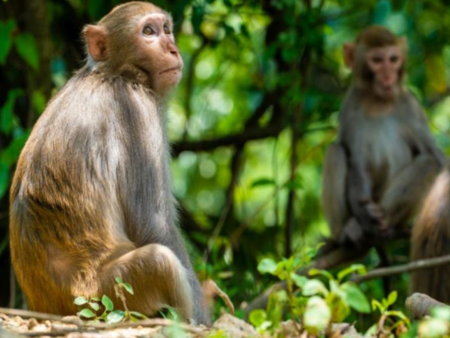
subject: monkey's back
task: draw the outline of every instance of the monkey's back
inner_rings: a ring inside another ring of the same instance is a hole
[[[421,211],[414,226],[412,236],[411,260],[432,258],[447,255],[450,251],[450,167],[448,165],[436,179],[430,191],[425,200]],[[415,272],[411,273],[411,288],[413,292],[419,292],[427,294],[440,301],[449,304],[450,302],[450,289],[446,281],[450,278],[450,265],[446,265]]]
[[[148,95],[148,100],[143,100],[141,93],[134,95],[134,91],[143,90],[123,83],[123,79],[104,79],[94,74],[88,75],[82,71],[73,78],[51,102],[35,126],[21,154],[11,190],[10,233],[12,259],[19,283],[27,296],[30,309],[63,314],[74,314],[73,295],[98,295],[97,274],[108,260],[152,240],[144,228],[135,225],[153,222],[159,217],[165,221],[172,221],[172,200],[168,189],[168,168],[166,148],[161,139],[165,140],[162,118],[154,101]],[[129,204],[138,204],[139,214],[133,215],[130,211]],[[125,199],[130,190],[135,192],[136,200]]]

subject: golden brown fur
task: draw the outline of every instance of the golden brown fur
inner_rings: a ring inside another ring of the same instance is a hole
[[[92,57],[86,66],[76,74],[50,103],[36,124],[21,154],[11,189],[10,232],[12,260],[18,280],[27,298],[30,310],[68,315],[77,313],[73,301],[75,296],[100,296],[105,293],[112,297],[117,308],[121,304],[114,296],[115,277],[121,277],[135,288],[135,296],[126,296],[129,309],[152,315],[165,306],[175,307],[183,318],[209,324],[209,315],[203,306],[203,298],[201,289],[176,226],[176,208],[171,191],[168,145],[163,107],[164,94],[179,81],[178,70],[165,75],[157,75],[158,68],[181,64],[180,57],[172,36],[155,34],[151,51],[146,45],[136,46],[136,53],[148,53],[149,57],[144,64],[134,64],[129,67],[112,67],[109,60],[114,49],[108,44],[106,50],[98,49],[97,56],[105,51],[106,59],[97,62]],[[162,25],[164,16],[151,16],[156,7],[147,3],[134,2],[120,6],[99,23],[123,19],[116,25],[124,29],[136,18],[149,13],[148,20],[151,24]],[[110,40],[115,38],[108,34],[109,26],[93,27]],[[154,79],[165,77],[164,87],[153,87]],[[99,35],[88,36],[88,43],[98,43]],[[151,65],[151,56],[160,58]],[[133,58],[124,56],[124,63]]]

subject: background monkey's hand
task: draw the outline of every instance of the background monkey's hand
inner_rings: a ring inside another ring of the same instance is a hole
[[[359,221],[366,235],[374,235],[384,237],[388,236],[388,223],[386,218],[385,213],[381,206],[373,201],[368,199],[361,199],[360,202],[361,209],[359,213]]]

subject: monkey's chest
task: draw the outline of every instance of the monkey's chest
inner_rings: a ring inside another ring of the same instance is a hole
[[[403,170],[413,160],[413,155],[409,146],[404,136],[399,122],[392,116],[386,116],[372,119],[365,124],[364,136],[361,143],[361,153],[365,157],[366,169],[370,175],[373,182],[377,185],[384,185],[391,180]]]

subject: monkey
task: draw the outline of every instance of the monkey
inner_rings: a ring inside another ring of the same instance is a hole
[[[361,32],[354,43],[345,44],[343,50],[345,64],[352,70],[353,78],[339,113],[339,127],[337,141],[329,147],[325,155],[322,194],[322,204],[326,220],[330,226],[333,240],[338,243],[360,247],[374,238],[387,239],[411,220],[420,207],[425,195],[444,162],[444,155],[437,146],[428,127],[425,115],[416,99],[403,85],[406,57],[406,39],[398,37],[382,26],[370,26]]]
[[[411,261],[442,256],[450,254],[450,216],[449,212],[450,206],[450,165],[448,162],[442,171],[436,179],[425,199],[412,231],[411,242]],[[447,265],[415,271],[411,273],[410,286],[410,291],[424,293],[446,304],[450,304],[450,288],[448,284],[450,268],[448,264]]]
[[[115,277],[131,282],[135,294],[126,298],[128,308],[152,317],[165,307],[175,308],[183,319],[206,325],[210,325],[210,316],[203,303],[203,295],[177,226],[176,202],[171,192],[170,163],[164,106],[168,96],[181,79],[183,62],[175,41],[171,16],[155,5],[144,2],[129,2],[116,7],[96,24],[84,26],[83,33],[87,54],[87,62],[68,82],[50,102],[36,123],[21,153],[11,187],[10,226],[10,246],[14,268],[31,310],[64,315],[74,314],[77,309],[73,302],[75,296],[91,297],[106,294],[120,307],[120,302],[114,294]]]

